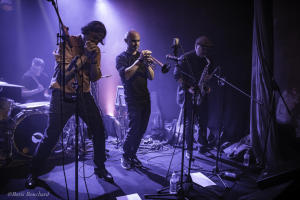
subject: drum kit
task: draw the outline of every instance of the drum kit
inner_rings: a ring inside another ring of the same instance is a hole
[[[43,139],[47,124],[50,102],[46,101],[25,103],[18,103],[11,99],[4,97],[0,97],[0,167],[6,165],[8,161],[13,160],[14,155],[20,155],[27,158],[32,158],[36,148]],[[72,117],[65,127],[63,137],[64,149],[72,149],[73,145],[73,141],[74,133],[74,125],[75,121]],[[24,86],[12,84],[0,81],[0,95],[1,93],[1,87],[22,87]],[[60,151],[62,147],[58,145],[60,147],[55,147],[56,151]],[[82,127],[86,128],[85,126]]]

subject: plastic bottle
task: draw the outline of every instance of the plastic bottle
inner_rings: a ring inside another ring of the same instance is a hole
[[[223,177],[230,179],[234,179],[233,180],[237,179],[237,175],[233,172],[229,172],[225,171],[223,175]]]
[[[175,171],[172,173],[172,176],[170,180],[170,184],[169,191],[170,194],[175,194],[177,193],[179,178]]]
[[[250,157],[249,150],[247,150],[244,155],[244,157],[243,166],[248,167],[249,167]]]

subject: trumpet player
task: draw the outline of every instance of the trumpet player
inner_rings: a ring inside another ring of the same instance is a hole
[[[152,52],[148,50],[139,51],[140,41],[140,35],[137,31],[131,30],[126,33],[124,40],[127,45],[127,49],[116,57],[116,67],[120,75],[122,83],[124,87],[125,98],[128,109],[129,127],[123,147],[124,153],[121,159],[121,166],[125,169],[129,169],[135,167],[142,167],[142,162],[138,159],[136,154],[147,127],[151,111],[150,97],[147,85],[147,80],[154,80],[154,72],[151,66],[153,62],[153,59],[151,55]]]
[[[209,145],[213,145],[215,138],[211,135],[207,136],[208,112],[208,107],[207,96],[205,93],[208,93],[210,89],[208,88],[204,88],[204,93],[201,92],[201,89],[199,85],[200,82],[207,83],[210,78],[211,62],[208,58],[208,54],[211,49],[212,45],[211,41],[205,36],[201,36],[196,39],[195,44],[195,49],[181,56],[179,64],[174,71],[174,76],[179,84],[177,92],[177,102],[183,110],[185,100],[186,118],[185,127],[187,150],[186,157],[189,158],[192,150],[194,138],[193,139],[194,127],[193,128],[194,122],[197,122],[199,126],[198,134],[199,152],[204,154],[208,149]],[[194,100],[194,95],[198,95],[196,94],[200,95],[201,103],[197,104]]]

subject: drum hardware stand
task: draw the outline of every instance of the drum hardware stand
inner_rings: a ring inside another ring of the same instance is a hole
[[[124,87],[122,86],[117,86],[116,98],[115,103],[115,109],[117,113],[117,117],[116,118],[119,123],[120,131],[120,135],[119,137],[117,133],[117,145],[116,147],[117,149],[123,145],[126,134],[127,126],[126,116],[127,118],[126,110],[127,104],[126,106],[124,91]]]
[[[119,109],[119,114],[120,114],[117,120],[118,120],[118,121],[120,125],[120,136],[117,136],[117,147],[116,147],[117,149],[123,145],[126,134],[127,127],[126,124],[126,117],[124,113],[124,109],[126,109],[125,107],[121,106],[117,109]]]

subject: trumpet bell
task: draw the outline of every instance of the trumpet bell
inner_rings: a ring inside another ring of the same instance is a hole
[[[162,73],[168,73],[170,69],[170,65],[168,64],[164,64],[161,69]]]

